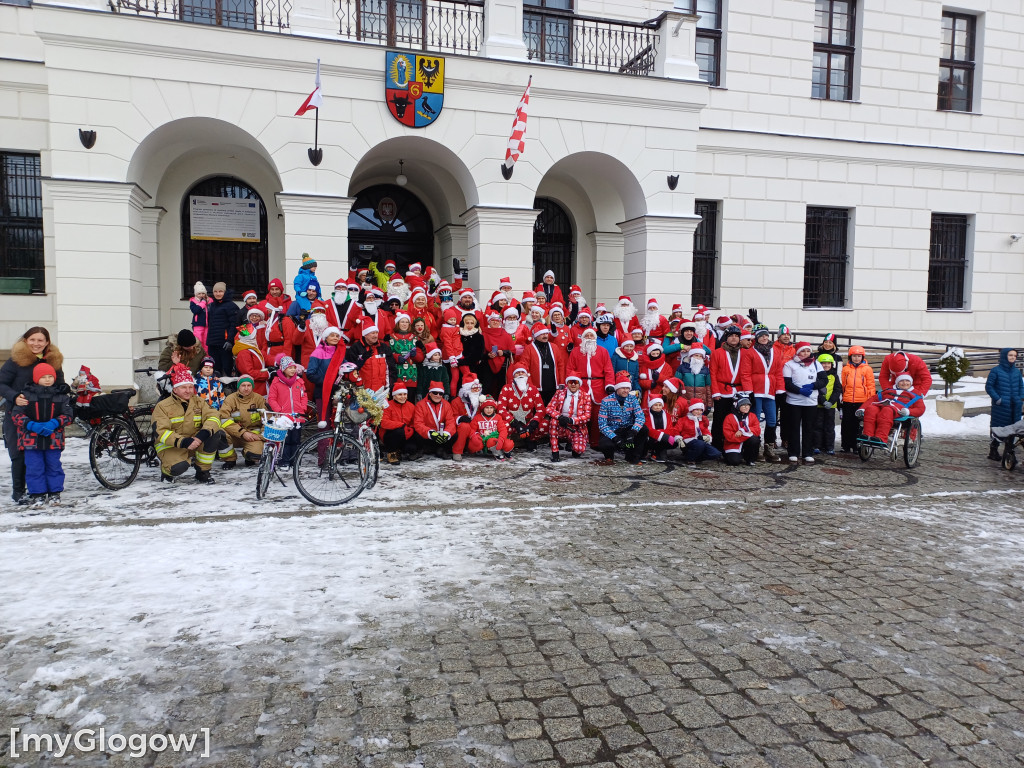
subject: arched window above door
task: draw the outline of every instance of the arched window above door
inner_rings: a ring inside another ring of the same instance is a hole
[[[433,263],[433,224],[429,211],[414,194],[399,186],[386,184],[369,187],[359,193],[349,215],[349,268],[363,268],[374,260],[382,270],[387,259],[394,259],[399,272],[404,275],[409,263],[418,262],[425,268]]]

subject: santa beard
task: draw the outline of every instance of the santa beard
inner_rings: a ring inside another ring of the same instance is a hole
[[[592,356],[596,354],[597,344],[597,339],[589,339],[583,338],[580,343],[580,349],[583,354],[587,356]]]
[[[465,405],[470,415],[475,415],[479,404],[481,393],[477,393],[470,390],[464,390],[460,393],[460,397]]]
[[[388,298],[398,298],[403,305],[407,302],[411,295],[411,287],[404,281],[399,280],[391,282],[388,287]]]
[[[513,300],[513,292],[511,288],[507,290],[499,290],[499,298],[504,298],[508,301],[510,306]]]
[[[635,306],[631,303],[627,304],[620,304],[615,307],[613,311],[614,317],[624,324],[628,324],[636,315],[637,312]]]
[[[648,309],[646,313],[639,321],[641,326],[644,330],[646,335],[648,335],[659,327],[661,318],[660,313],[657,309],[652,310]]]
[[[525,393],[529,385],[529,377],[515,377],[513,380],[513,384],[515,388],[520,394]]]
[[[708,329],[708,325],[707,321],[700,321],[695,323],[695,331],[696,339],[702,341],[705,337],[707,333]]]
[[[313,334],[315,340],[319,341],[322,334],[329,326],[328,319],[323,315],[318,313],[313,315],[309,318],[309,327]]]
[[[519,325],[519,321],[514,318],[509,320],[505,320],[503,323],[503,329],[512,336],[517,332]]]
[[[375,317],[377,313],[378,308],[378,304],[373,301],[364,301],[363,308],[368,314]]]
[[[690,369],[692,374],[696,375],[700,374],[704,367],[704,362],[703,358],[695,357],[690,360]]]

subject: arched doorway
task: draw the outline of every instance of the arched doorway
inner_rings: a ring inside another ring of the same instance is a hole
[[[366,267],[373,260],[382,271],[386,260],[394,260],[399,273],[404,275],[410,263],[420,262],[425,270],[428,265],[433,265],[433,224],[429,213],[421,201],[412,193],[399,186],[384,184],[369,187],[358,194],[349,216],[349,268],[354,269]]]
[[[540,211],[535,221],[533,239],[534,284],[539,284],[545,272],[549,270],[554,271],[556,284],[562,287],[563,293],[567,297],[567,287],[574,283],[575,261],[575,247],[572,223],[566,211],[557,203],[551,199],[537,197],[534,202],[534,208]]]
[[[231,176],[215,176],[196,183],[184,195],[181,203],[180,220],[182,268],[181,297],[187,299],[194,295],[194,283],[201,280],[212,294],[212,285],[220,280],[226,283],[237,300],[245,290],[253,289],[262,296],[269,281],[269,252],[266,208],[260,195],[246,182]],[[226,198],[252,201],[258,208],[258,232],[227,231],[234,225],[228,225],[220,238],[207,229],[193,237],[192,218],[193,198]]]

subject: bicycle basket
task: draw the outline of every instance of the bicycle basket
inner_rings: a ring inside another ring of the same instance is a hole
[[[135,390],[128,389],[114,391],[108,394],[102,394],[94,396],[89,405],[76,407],[76,413],[87,418],[99,418],[123,414],[128,411],[131,398],[136,394]]]
[[[283,442],[288,434],[288,430],[268,425],[264,425],[262,435],[264,440],[270,442]]]

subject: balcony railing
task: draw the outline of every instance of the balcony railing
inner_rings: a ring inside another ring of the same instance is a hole
[[[474,55],[478,53],[483,41],[484,0],[336,0],[340,34],[345,38],[393,47],[444,53]]]
[[[524,36],[530,59],[586,69],[637,75],[653,74],[657,50],[658,24],[652,21],[642,23],[588,17],[553,11],[536,11],[532,9],[524,12]]]
[[[292,0],[109,0],[112,11],[120,13],[134,13],[138,15],[174,19],[189,22],[231,28],[279,32],[289,28],[289,16],[292,9]]]

